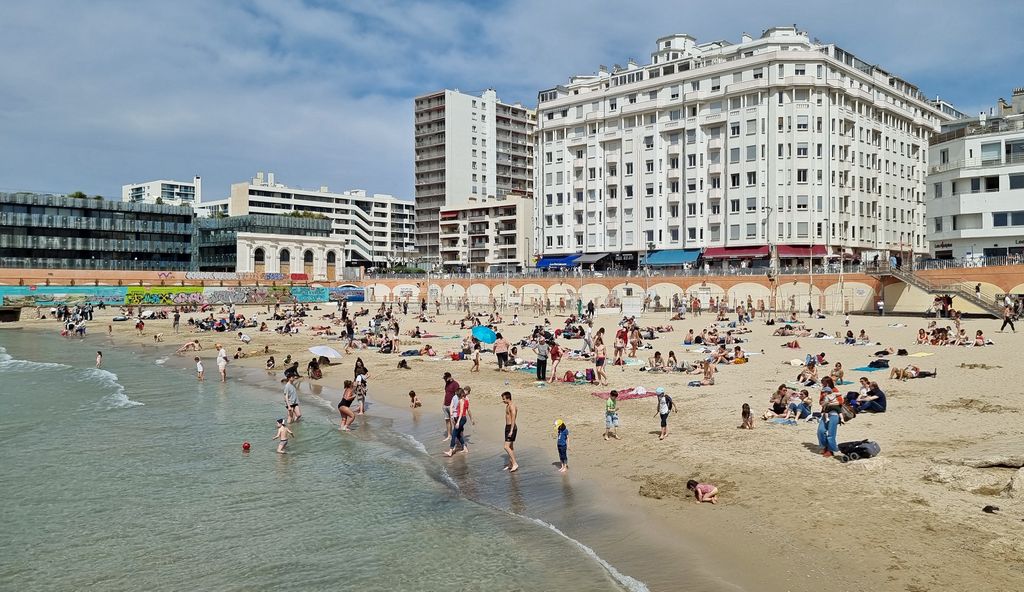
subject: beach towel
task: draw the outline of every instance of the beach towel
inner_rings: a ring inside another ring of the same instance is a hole
[[[798,425],[797,421],[793,419],[773,418],[767,421],[771,424],[784,425]]]
[[[418,337],[421,338],[439,338],[440,336],[441,335],[429,333],[423,333]]]
[[[843,380],[839,380],[841,381],[836,382],[836,385],[849,385],[854,384],[854,381]]]
[[[646,362],[640,359],[634,358],[625,358],[624,362],[626,366],[642,366],[646,365]]]
[[[886,368],[880,368],[865,366],[866,367],[853,368],[853,371],[858,372],[873,372],[883,370]]]
[[[934,355],[934,352],[917,352],[912,354],[909,354],[908,358],[909,357],[913,357],[917,358],[920,357],[925,357]]]
[[[646,392],[642,394],[636,393],[636,390],[642,387],[633,387],[625,389],[619,389],[618,392],[619,393],[618,398],[619,401],[644,398],[656,396],[655,389],[648,389],[645,387]],[[610,391],[602,391],[600,392],[591,392],[592,395],[601,399],[607,400],[610,396]]]

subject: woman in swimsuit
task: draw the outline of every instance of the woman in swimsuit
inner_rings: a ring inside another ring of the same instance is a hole
[[[603,334],[599,332],[596,338],[595,345],[596,361],[595,359],[596,375],[599,384],[604,385],[608,385],[607,378],[605,371],[606,355],[606,347],[604,343]]]
[[[342,399],[337,406],[342,419],[341,420],[340,429],[344,431],[348,431],[351,424],[355,418],[355,413],[352,411],[351,406],[355,399],[352,380],[346,380],[344,383],[344,390]]]
[[[833,368],[830,373],[830,375],[837,385],[843,381],[844,371],[841,362],[836,362]]]
[[[925,329],[921,328],[918,333],[917,340],[917,344],[928,344],[930,340],[927,333],[926,333]]]

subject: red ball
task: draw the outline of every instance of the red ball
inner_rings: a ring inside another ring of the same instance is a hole
[[[242,445],[242,450],[245,452],[249,452],[251,447],[250,443],[248,441],[244,441]]]

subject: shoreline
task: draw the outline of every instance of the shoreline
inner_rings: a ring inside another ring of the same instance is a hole
[[[814,590],[835,585],[833,572],[821,559],[823,537],[834,552],[856,552],[858,569],[843,575],[843,589],[930,590],[983,582],[995,589],[1011,589],[1018,575],[1010,566],[1024,560],[1024,538],[1012,524],[1019,511],[1006,496],[981,495],[921,478],[942,463],[936,459],[988,444],[1013,448],[1024,434],[1015,420],[1024,409],[1015,399],[992,396],[1004,390],[1006,373],[972,369],[971,363],[994,363],[1008,369],[1021,342],[1013,335],[992,333],[996,348],[933,348],[911,345],[920,318],[857,316],[850,328],[866,328],[877,342],[935,356],[897,362],[940,368],[944,378],[901,382],[885,380],[885,372],[872,374],[890,395],[890,411],[882,416],[861,416],[840,431],[839,441],[868,437],[882,443],[882,457],[841,466],[809,452],[816,441],[813,424],[785,427],[759,422],[751,433],[737,429],[739,404],[747,401],[758,416],[775,386],[796,372],[780,363],[809,351],[823,351],[849,369],[864,364],[875,349],[834,345],[831,340],[800,339],[802,352],[777,348],[784,339],[771,337],[771,329],[755,319],[748,350],[766,352],[745,366],[724,367],[713,387],[686,389],[684,374],[648,375],[633,369],[609,368],[611,387],[665,384],[681,412],[670,417],[671,437],[661,444],[650,433],[656,426],[651,399],[621,403],[622,442],[601,442],[600,400],[588,395],[595,387],[557,384],[539,388],[523,373],[498,374],[487,354],[479,374],[469,374],[469,362],[408,358],[413,371],[394,371],[398,356],[363,350],[326,369],[323,384],[333,384],[349,374],[354,357],[361,354],[371,371],[371,398],[408,415],[406,391],[414,387],[423,401],[422,421],[440,431],[440,375],[447,369],[464,385],[474,386],[473,411],[479,425],[470,433],[480,444],[472,454],[503,455],[497,433],[503,422],[499,392],[511,389],[520,408],[521,453],[530,471],[547,471],[554,454],[552,439],[548,450],[551,417],[563,417],[571,427],[570,476],[593,485],[613,511],[639,517],[627,533],[596,533],[580,538],[602,556],[631,577],[653,570],[660,578],[639,577],[653,589],[679,589],[681,575],[673,563],[637,557],[634,570],[622,544],[672,548],[683,539],[707,558],[708,572],[725,574],[741,588],[753,590]],[[249,350],[269,344],[280,361],[286,352],[297,355],[324,338],[254,333]],[[723,489],[723,504],[696,506],[680,487],[690,477],[711,480]],[[683,352],[681,330],[706,326],[713,318],[706,315],[670,323],[676,330],[652,342],[657,350]],[[152,333],[148,322],[146,336],[137,339],[127,324],[115,327],[115,344],[148,342]],[[442,322],[456,317],[450,314],[422,328],[437,334],[466,333]],[[944,569],[943,557],[966,554],[971,562],[959,571]],[[810,328],[841,329],[842,317],[807,321]],[[428,341],[442,351],[459,341],[403,339],[403,348]],[[980,506],[993,502],[1004,507],[1005,519],[982,515]],[[207,344],[222,339],[230,352],[236,346],[229,334],[196,335]],[[996,330],[996,321],[968,321],[967,329]],[[244,366],[262,370],[263,354],[228,366]],[[54,331],[56,322],[27,320],[18,324]],[[527,326],[501,328],[512,340],[529,330]],[[644,325],[668,323],[660,312],[643,318]],[[174,346],[195,334],[164,335]],[[596,325],[613,326],[617,318],[600,316]],[[566,359],[561,369],[578,369],[581,365]],[[400,316],[404,330],[418,324]],[[426,446],[433,457],[440,452],[427,439]],[[207,382],[217,372],[211,362]],[[171,321],[151,321],[156,328]],[[561,340],[572,348],[580,342]],[[848,379],[861,375],[850,369]]]

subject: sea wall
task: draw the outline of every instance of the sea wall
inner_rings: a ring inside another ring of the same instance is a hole
[[[328,288],[299,286],[240,286],[218,287],[181,286],[87,286],[28,285],[24,286],[0,286],[0,305],[30,307],[63,304],[103,303],[114,306],[123,305],[164,306],[243,304],[285,304],[293,302],[312,303],[326,302],[330,295]]]

